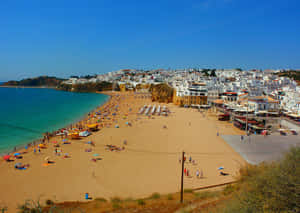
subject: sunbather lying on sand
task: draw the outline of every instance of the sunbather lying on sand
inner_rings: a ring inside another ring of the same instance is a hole
[[[26,169],[31,165],[27,164],[23,164],[19,163],[15,165],[15,168],[18,169],[22,170]]]

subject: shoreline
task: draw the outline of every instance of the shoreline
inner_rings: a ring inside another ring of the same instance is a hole
[[[102,92],[111,98],[101,106],[101,114],[107,110],[109,115],[105,118],[99,131],[93,132],[91,136],[78,140],[70,140],[71,144],[64,145],[60,136],[52,138],[45,149],[41,149],[41,153],[34,153],[31,146],[21,159],[14,159],[14,162],[0,163],[0,172],[7,175],[0,177],[0,186],[6,193],[0,193],[0,199],[13,211],[17,204],[21,204],[27,199],[36,199],[40,196],[43,203],[46,199],[51,199],[56,202],[71,201],[84,201],[84,193],[88,192],[93,198],[102,197],[107,199],[117,196],[125,198],[130,197],[134,198],[145,197],[155,192],[163,194],[179,191],[181,164],[177,162],[181,155],[181,151],[185,150],[187,159],[191,156],[196,160],[196,164],[187,162],[186,166],[191,171],[191,176],[185,178],[184,188],[194,188],[232,181],[241,164],[245,162],[239,153],[235,151],[220,137],[216,136],[216,130],[223,134],[241,134],[231,125],[225,125],[217,120],[207,112],[201,113],[196,110],[181,108],[171,104],[152,102],[150,98],[132,93],[108,92]],[[170,116],[155,115],[149,116],[136,114],[143,105],[164,105],[171,110]],[[53,141],[57,141],[61,145],[59,149],[70,155],[69,159],[56,155]],[[12,166],[18,162],[31,165],[26,171],[19,171]],[[218,166],[224,166],[230,175],[225,177],[220,176],[217,170]],[[199,180],[195,176],[196,169],[203,169],[205,178]],[[48,155],[55,163],[52,165],[44,166],[45,159]],[[106,148],[109,144],[119,147],[119,151],[112,151]],[[90,115],[82,121],[87,123],[94,122]],[[101,159],[96,162],[92,161],[96,153]],[[95,145],[88,144],[87,141],[93,141]],[[112,116],[114,112],[118,113],[116,117]],[[129,141],[125,146],[123,140]],[[132,125],[126,125],[129,121]],[[86,152],[89,148],[92,152]],[[116,112],[116,105],[119,109]]]
[[[19,86],[15,85],[17,86],[9,85],[0,85],[0,88],[31,88],[35,89],[33,88],[40,89],[55,89],[58,87],[52,86],[54,87],[48,86]]]
[[[20,145],[18,145],[13,148],[1,151],[0,149],[0,157],[3,157],[4,155],[24,151],[26,147],[30,148],[35,146],[42,142],[44,133],[42,133],[39,138],[25,142],[25,141],[20,143]],[[54,134],[54,136],[50,137],[49,140],[54,137],[58,137],[57,136],[55,133],[62,129],[67,129],[87,119],[89,114],[93,113],[99,108],[110,102],[111,97],[112,96],[107,93],[106,94],[102,92],[94,92],[98,94],[103,94],[108,96],[107,100],[101,105],[99,105],[95,108],[84,115],[77,119],[74,119],[77,121],[72,122],[69,124],[61,128],[47,133],[50,133],[50,135]],[[34,88],[39,89],[43,88],[44,89],[54,89],[56,88],[52,88],[48,87],[49,88],[41,87],[34,87]],[[6,88],[19,88],[17,87],[9,87],[3,86]],[[0,160],[0,164],[3,159],[1,158]],[[25,87],[27,90],[27,88],[31,88],[33,87]],[[2,86],[0,86],[0,87],[4,87]],[[70,91],[65,91],[68,92]]]

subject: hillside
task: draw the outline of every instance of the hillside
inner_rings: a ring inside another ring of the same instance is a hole
[[[58,87],[59,90],[77,92],[89,92],[106,91],[111,91],[113,87],[113,85],[112,83],[103,81],[104,82],[94,83],[88,83],[71,85],[69,84],[60,84]],[[118,88],[113,88],[116,90],[118,90]]]
[[[298,83],[299,86],[300,84],[300,71],[298,70],[288,70],[290,71],[286,71],[277,73],[278,76],[283,77],[288,77],[294,80]]]
[[[33,78],[29,78],[18,81],[9,81],[4,83],[3,86],[20,86],[37,87],[43,86],[48,87],[55,87],[59,85],[64,79],[57,78],[55,77],[45,76],[41,76],[39,77]]]

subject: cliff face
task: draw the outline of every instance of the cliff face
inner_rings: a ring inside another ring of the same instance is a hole
[[[59,90],[77,92],[89,92],[104,91],[108,91],[112,90],[113,86],[113,84],[109,82],[100,82],[98,83],[89,83],[72,85],[68,84],[60,84],[58,87]]]
[[[155,101],[167,103],[172,102],[173,96],[173,88],[172,88],[166,84],[158,84],[156,85],[151,85],[150,87],[150,91],[152,95],[152,101]]]
[[[41,77],[33,78],[24,79],[20,81],[9,81],[4,83],[3,85],[6,86],[33,86],[31,87],[38,86],[42,86],[55,87],[59,85],[63,80],[55,77],[43,76],[39,76]]]

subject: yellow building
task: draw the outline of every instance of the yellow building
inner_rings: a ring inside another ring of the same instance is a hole
[[[120,84],[119,87],[121,92],[125,92],[126,90],[126,85],[124,84]]]
[[[190,95],[182,96],[177,96],[177,93],[175,89],[174,88],[173,103],[176,105],[182,106],[187,105],[187,106],[200,105],[207,105],[207,96]]]

